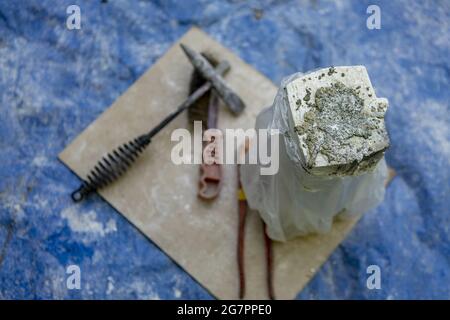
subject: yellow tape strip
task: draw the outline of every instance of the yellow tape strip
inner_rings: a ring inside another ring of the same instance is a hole
[[[243,190],[244,189],[239,189],[238,192],[238,200],[246,200],[246,196]]]

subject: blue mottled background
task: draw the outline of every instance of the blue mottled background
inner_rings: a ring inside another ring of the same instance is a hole
[[[369,211],[297,298],[302,299],[375,299],[450,298],[450,201],[449,197],[450,133],[449,91],[450,77],[450,1],[213,1],[209,0],[165,1],[112,0],[10,1],[2,0],[0,6],[0,299],[92,298],[161,299],[208,299],[212,296],[108,205],[95,195],[81,205],[74,206],[68,195],[80,182],[57,158],[57,154],[122,93],[170,47],[172,43],[193,25],[198,25],[276,83],[284,76],[295,72],[332,65],[366,64],[378,95],[389,98],[390,106],[386,120],[393,145],[386,154],[387,161],[399,174],[389,187],[385,200],[376,210]],[[372,264],[380,265],[382,273],[382,290],[367,290],[366,285],[366,267]],[[78,264],[82,271],[82,290],[66,289],[66,265]],[[77,3],[81,8],[81,30],[66,30],[66,6]],[[381,9],[381,30],[368,30],[366,26],[368,4],[377,4]]]

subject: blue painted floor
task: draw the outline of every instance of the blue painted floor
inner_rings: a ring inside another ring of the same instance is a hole
[[[387,123],[392,145],[386,154],[387,162],[399,173],[388,189],[385,200],[376,210],[369,211],[297,298],[302,299],[375,299],[450,298],[450,159],[450,61],[450,1],[201,1],[75,0],[65,1],[33,0],[21,1],[0,1],[0,299],[179,299],[209,299],[213,297],[107,204],[95,195],[81,205],[74,206],[68,195],[80,182],[57,158],[57,154],[122,93],[184,33],[193,25],[198,25],[276,83],[288,74],[331,65],[366,65],[378,95],[390,99]],[[381,268],[381,290],[369,290],[366,286],[366,267],[374,263]],[[66,29],[66,7],[77,3],[81,9],[81,30]],[[81,270],[81,290],[68,290],[66,284],[66,266],[77,264]],[[381,10],[381,30],[369,30],[366,26],[368,4],[377,4]]]

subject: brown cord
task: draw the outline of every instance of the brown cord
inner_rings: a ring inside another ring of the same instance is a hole
[[[238,180],[238,202],[239,218],[238,231],[237,252],[237,256],[239,276],[239,298],[243,299],[245,295],[245,280],[244,257],[244,246],[245,228],[247,212],[247,202],[243,196],[243,192],[240,180],[239,165],[238,166],[237,174]]]
[[[263,221],[263,231],[265,244],[266,258],[266,271],[267,287],[269,299],[274,300],[275,300],[275,298],[273,286],[273,259],[272,240],[268,237],[267,232],[267,227],[265,223]]]
[[[245,295],[245,281],[244,258],[244,248],[245,226],[248,206],[245,194],[242,187],[240,176],[240,164],[237,167],[238,193],[239,221],[238,226],[237,256],[239,276],[239,298],[243,299]],[[272,240],[268,237],[266,224],[262,221],[264,239],[266,260],[266,279],[268,295],[269,299],[274,300],[275,298],[273,283],[273,259]],[[246,139],[242,152],[247,152],[250,141]]]

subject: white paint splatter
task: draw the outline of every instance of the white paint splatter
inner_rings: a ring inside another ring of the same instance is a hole
[[[95,264],[100,263],[104,258],[102,252],[98,250],[96,250],[93,255],[92,259],[92,263]]]
[[[33,159],[32,164],[33,165],[37,167],[41,167],[45,166],[48,162],[47,158],[45,156],[39,155]]]
[[[67,219],[69,226],[72,231],[80,233],[85,233],[98,235],[102,237],[110,233],[118,231],[117,230],[116,224],[115,220],[111,219],[105,224],[101,222],[96,220],[97,216],[95,211],[90,211],[85,213],[81,213],[77,211],[74,207],[68,207],[61,212],[61,217]]]
[[[152,287],[144,282],[140,281],[133,281],[130,286],[134,290],[136,294],[138,299],[147,300],[160,300],[160,298],[154,291]]]
[[[113,219],[109,219],[107,223],[106,224],[105,232],[107,233],[116,232],[117,230],[116,221]]]
[[[173,293],[175,298],[180,298],[182,294],[182,292],[180,288],[183,284],[183,279],[177,275],[175,275],[174,278],[175,284],[173,289]]]
[[[109,295],[114,291],[114,279],[110,276],[108,276],[107,279],[108,280],[106,294]]]
[[[421,139],[421,142],[429,146],[431,150],[438,150],[442,155],[450,156],[450,143],[448,138],[450,135],[450,130],[448,124],[447,124],[449,117],[447,113],[447,106],[429,98],[425,104],[427,112],[423,110],[417,111],[413,111],[411,114],[412,121],[414,125],[412,129],[416,135],[418,139]]]
[[[25,215],[25,213],[20,204],[15,204],[13,207],[14,210],[13,211],[14,217],[16,221],[20,221],[24,219]]]

